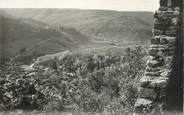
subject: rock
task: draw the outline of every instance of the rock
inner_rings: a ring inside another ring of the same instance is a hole
[[[169,78],[167,77],[151,77],[145,76],[141,78],[140,81],[140,85],[141,87],[154,88],[160,88],[165,89],[167,86]]]
[[[177,34],[177,29],[173,27],[170,27],[166,32],[166,34],[164,35],[171,36],[176,36]]]
[[[170,23],[171,25],[171,20],[166,19],[168,20],[159,21],[155,19],[155,22],[154,29],[157,29],[162,31],[166,31],[169,27]]]
[[[149,55],[154,56],[158,53],[156,52],[159,52],[159,50],[155,48],[150,48],[148,52],[149,52]]]
[[[160,37],[156,36],[157,37],[153,37],[151,40],[151,44],[160,44]]]
[[[172,25],[177,26],[179,18],[172,18]]]
[[[151,43],[150,48],[158,49],[162,49],[165,48],[165,45],[156,44],[152,44]]]
[[[159,77],[157,78],[156,78],[150,81],[149,85],[147,86],[149,87],[153,87],[162,89],[166,89],[166,86],[167,88],[169,78],[165,77]]]
[[[154,68],[155,67],[162,66],[163,61],[162,63],[162,61],[154,60],[150,59],[150,61],[149,59],[147,63],[148,67],[153,67]]]
[[[160,6],[159,11],[167,11],[169,9],[166,7],[161,7]]]
[[[176,38],[174,37],[162,36],[158,37],[160,38],[160,44],[175,44]]]
[[[140,80],[140,86],[143,87],[147,87],[149,85],[150,81],[149,77],[147,76],[143,76]]]
[[[171,37],[165,36],[161,35],[163,36],[155,36],[155,37],[151,39],[151,43],[154,44],[158,44],[162,45],[167,44],[175,44],[176,38],[175,37]]]
[[[135,106],[135,111],[139,113],[147,112],[150,111],[154,104],[155,103],[151,100],[142,98],[138,98],[134,106]]]
[[[159,71],[156,71],[152,72],[145,72],[144,74],[145,76],[156,77],[160,76],[160,75]]]
[[[141,98],[144,98],[154,100],[157,98],[157,93],[153,90],[155,89],[144,88],[140,87],[138,90],[139,94],[138,92],[138,96]]]
[[[157,29],[153,29],[153,33],[155,37],[156,36],[163,35],[164,33],[164,31],[162,30]]]
[[[160,6],[163,7],[167,7],[167,0],[160,0]]]
[[[161,72],[160,75],[160,76],[165,77],[169,77],[171,74],[171,69],[167,69],[159,71]]]
[[[168,56],[164,58],[165,60],[165,67],[166,67],[170,68],[172,65],[171,61],[172,63],[173,61],[173,56]]]
[[[175,7],[174,10],[176,11],[180,11],[182,9],[179,7]]]
[[[156,72],[160,70],[160,68],[156,68],[146,67],[146,70],[144,71],[151,72]]]
[[[169,27],[175,26],[175,28],[177,27],[178,20],[179,16],[179,13],[178,12],[168,11],[157,11],[154,16],[155,17],[154,28],[155,32],[153,33],[156,35],[162,35],[160,34],[161,32],[164,36],[164,34],[169,36],[173,36],[177,34],[175,33],[173,28],[173,30]],[[169,29],[170,31],[170,32],[168,31]],[[176,30],[178,29],[176,29],[174,29]],[[166,30],[166,34],[165,33]],[[165,32],[162,32],[163,31]]]

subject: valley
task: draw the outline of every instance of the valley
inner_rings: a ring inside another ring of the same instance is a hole
[[[111,47],[117,47],[121,48],[134,45],[149,46],[152,33],[152,26],[153,18],[151,12],[125,12],[98,10],[91,10],[69,9],[0,9],[0,26],[3,30],[2,35],[2,46],[0,47],[2,51],[2,55],[6,57],[11,57],[19,55],[24,58],[20,60],[26,60],[27,63],[34,58],[44,55],[48,54],[52,54],[63,51],[68,50],[72,51],[77,50],[81,50],[85,49],[98,51],[100,49]]]

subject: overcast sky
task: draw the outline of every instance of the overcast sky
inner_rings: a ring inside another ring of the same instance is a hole
[[[71,8],[90,9],[101,9],[110,10],[127,11],[155,11],[158,7],[159,3],[158,1],[160,0],[0,0],[0,8]]]

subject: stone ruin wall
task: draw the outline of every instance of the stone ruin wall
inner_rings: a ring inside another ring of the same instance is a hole
[[[0,65],[2,62],[1,63],[2,60],[2,54],[3,56],[2,51],[2,16],[0,16]]]
[[[182,19],[183,5],[182,0],[160,0],[160,6],[159,10],[155,12],[154,17],[154,21],[153,38],[151,39],[151,43],[149,53],[150,58],[147,62],[146,69],[143,76],[140,80],[140,85],[138,89],[138,98],[135,104],[135,112],[137,113],[141,112],[141,113],[145,112],[164,111],[164,110],[169,111],[182,110],[183,100],[183,78],[182,74],[183,70],[183,61],[182,57],[183,51],[183,34]]]

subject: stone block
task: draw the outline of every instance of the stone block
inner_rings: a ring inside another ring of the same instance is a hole
[[[150,48],[160,49],[161,48],[165,48],[165,45],[157,44],[152,44],[151,43]]]
[[[181,8],[180,7],[174,7],[174,11],[179,11],[177,12],[181,11]]]
[[[167,44],[175,44],[176,38],[175,37],[171,37],[162,35],[160,36],[156,36],[151,39],[151,44],[158,44],[162,45]]]
[[[154,67],[159,66],[159,62],[156,60],[149,60],[147,64],[149,67]]]
[[[168,44],[166,46],[165,44],[163,48],[162,45],[159,49],[159,45],[156,49],[155,47],[156,46],[154,46],[150,48],[149,49],[148,53],[151,57],[152,55],[152,59],[157,59],[161,57],[172,56],[173,56],[175,51],[175,47],[174,44]],[[169,43],[171,41],[167,42]]]
[[[176,18],[172,18],[171,23],[172,25],[177,26],[178,24],[179,18],[177,16]]]
[[[150,78],[149,76],[143,76],[140,80],[140,87],[147,87],[149,85],[150,81],[149,77]]]
[[[165,44],[175,44],[175,37],[171,37],[162,35],[158,36],[156,36],[151,39],[151,44],[162,44],[160,45]]]
[[[151,44],[160,44],[160,37],[153,37],[151,40]]]
[[[172,68],[173,64],[173,57],[171,56],[167,56],[169,57],[165,57],[165,62],[164,67],[168,69]]]
[[[158,55],[159,52],[161,52],[161,50],[156,48],[150,48],[148,52],[150,56],[154,56]]]
[[[150,60],[152,59],[148,60],[147,65],[149,67],[153,67],[154,68],[155,67],[162,66],[163,62],[162,60]]]
[[[154,29],[155,29],[159,30],[164,31],[168,29],[171,23],[171,20],[169,19],[165,20],[161,20],[155,19],[154,24]]]
[[[167,76],[161,77],[151,77],[145,76],[141,78],[140,81],[140,85],[141,87],[152,88],[157,88],[166,89],[168,85],[168,82],[169,78],[168,77],[170,76],[165,77]]]
[[[173,37],[177,35],[177,28],[170,28],[172,27],[168,28],[168,30],[166,30],[165,35],[169,36],[173,36]]]
[[[138,99],[137,100],[135,104],[135,107],[142,107],[140,106],[145,107],[146,107],[153,103],[153,101],[148,99],[140,98]]]
[[[160,77],[167,77],[171,75],[171,69],[163,69],[165,70],[161,70],[160,73]]]
[[[169,17],[167,18],[174,18],[179,16],[180,12],[172,10],[167,10],[169,11],[164,11],[160,12],[163,13]],[[159,12],[159,11],[158,10],[158,12]]]
[[[182,7],[184,3],[183,4],[183,0],[173,0],[172,6],[175,7]]]
[[[168,56],[163,59],[165,59],[165,63],[172,63],[173,61],[173,56]]]
[[[148,99],[140,98],[138,99],[137,100],[134,106],[135,108],[135,110],[136,112],[141,114],[142,115],[144,113],[146,113],[147,114],[151,112],[151,111],[155,106],[155,105],[154,101]]]
[[[167,20],[171,20],[173,18],[178,18],[179,16],[179,12],[178,11],[174,11],[170,10],[172,11],[166,10],[168,11],[156,11],[154,15],[154,19],[155,18],[161,21]]]
[[[145,70],[145,71],[150,72],[155,72],[160,71],[160,68],[152,68],[147,66]]]
[[[153,88],[155,88],[166,89],[168,85],[168,78],[169,80],[168,76],[166,77],[161,77],[155,78],[151,80],[149,85],[148,86],[148,87]]]
[[[146,76],[155,77],[159,77],[160,75],[159,71],[149,72],[146,71],[144,74]]]
[[[164,49],[163,53],[164,51],[165,56],[173,56],[175,51],[175,48],[171,48],[173,47],[166,49]]]
[[[152,100],[155,100],[157,98],[157,94],[154,89],[144,88],[140,87],[138,90],[138,95],[140,98],[144,98]]]
[[[167,20],[168,20],[168,19],[167,15],[163,12],[159,11],[156,11],[154,15],[154,19],[155,18],[158,20],[163,20],[161,21]]]
[[[160,40],[160,44],[169,44],[169,42],[167,38],[161,38]]]
[[[166,43],[165,48],[164,50],[168,50],[173,51],[175,48],[175,44],[167,44]]]
[[[167,7],[167,0],[160,0],[160,7]]]
[[[165,6],[161,7],[160,6],[159,11],[167,11],[168,9],[168,7],[163,7]]]
[[[155,36],[155,38],[152,38],[152,42],[155,44],[151,44],[150,48],[166,49],[169,48],[174,48],[176,40],[176,37],[162,36]]]
[[[164,31],[162,30],[157,29],[153,29],[153,35],[156,36],[163,35],[164,33]]]
[[[175,37],[162,36],[158,37],[160,38],[160,44],[175,44],[176,39],[175,38]]]

